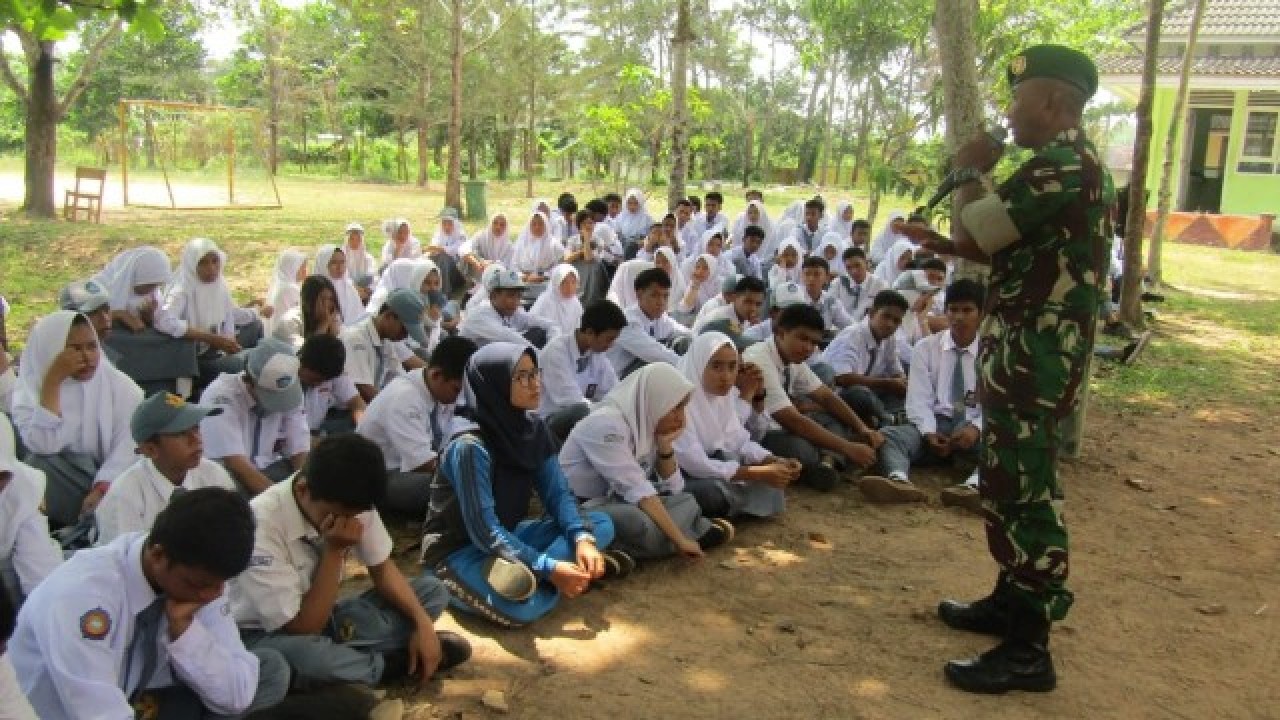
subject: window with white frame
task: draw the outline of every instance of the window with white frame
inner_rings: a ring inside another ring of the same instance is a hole
[[[1276,143],[1277,127],[1280,122],[1280,110],[1267,110],[1253,109],[1248,112],[1245,130],[1245,137],[1237,170],[1242,173],[1269,174],[1276,171]]]

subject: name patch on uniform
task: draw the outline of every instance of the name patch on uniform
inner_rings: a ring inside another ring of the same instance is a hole
[[[624,438],[621,434],[613,433],[608,433],[603,436],[602,440],[606,443],[619,443],[623,442]]]
[[[272,557],[268,555],[252,555],[249,564],[250,567],[266,567],[271,565],[273,561]]]
[[[80,630],[83,638],[91,640],[103,640],[111,631],[111,619],[108,613],[100,607],[88,611],[80,617]]]

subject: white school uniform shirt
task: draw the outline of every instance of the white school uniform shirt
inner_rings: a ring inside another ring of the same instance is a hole
[[[44,495],[45,479],[43,472],[19,462],[14,462],[16,469],[7,487],[0,491],[0,559],[11,563],[17,578],[21,595],[28,595],[62,563],[61,548],[51,539],[47,519],[39,507]]]
[[[17,386],[17,376],[14,368],[11,364],[3,373],[0,373],[0,412],[7,414],[11,414],[12,410],[12,399]],[[4,352],[1,348],[0,352]]]
[[[0,654],[0,716],[9,720],[39,720],[22,690],[11,662],[7,654]]]
[[[867,316],[876,296],[882,291],[888,288],[884,281],[868,272],[864,280],[861,284],[854,282],[848,275],[843,275],[835,279],[831,284],[828,290],[839,302],[853,320],[858,321]]]
[[[731,304],[724,304],[708,312],[701,313],[693,325],[693,334],[698,335],[705,329],[708,324],[721,320],[727,320],[737,327],[737,333],[744,333],[754,328],[757,324],[739,318],[735,306]]]
[[[731,388],[725,403],[690,402],[686,409],[686,427],[674,444],[673,448],[682,471],[692,477],[730,481],[742,465],[761,464],[771,453],[753,440],[741,415],[741,399],[736,388]],[[725,460],[710,457],[716,450],[730,453],[737,459]],[[732,413],[715,412],[726,407],[733,407]],[[704,391],[695,388],[695,396]]]
[[[616,232],[610,225],[603,223],[597,223],[593,228],[592,241],[595,245],[595,256],[611,264],[616,264],[624,258],[625,253],[620,240]],[[564,242],[568,253],[579,252],[582,248],[582,235],[575,233]]]
[[[99,532],[97,545],[105,545],[121,535],[134,532],[149,532],[153,526],[155,517],[167,506],[175,490],[173,483],[158,470],[151,459],[142,457],[115,481],[95,511]],[[198,466],[187,472],[181,487],[187,491],[210,487],[216,487],[237,491],[237,484],[220,464],[203,458]]]
[[[825,386],[808,365],[803,363],[789,365],[783,362],[776,348],[776,339],[770,336],[767,340],[752,345],[742,353],[742,361],[753,363],[761,369],[766,396],[764,400],[764,413],[770,417],[770,430],[782,429],[780,425],[773,418],[773,414],[793,406],[791,396],[806,396]],[[784,381],[789,375],[789,383]]]
[[[229,582],[232,616],[241,628],[275,632],[295,618],[301,608],[302,599],[311,588],[324,542],[319,530],[301,513],[290,481],[273,485],[251,501],[250,506],[256,521],[255,541],[248,569]],[[374,567],[388,561],[392,548],[392,540],[377,510],[370,510],[356,516],[363,526],[362,538],[350,549],[355,558],[366,567]]]
[[[392,380],[404,374],[403,362],[414,356],[413,352],[404,343],[382,338],[378,335],[374,317],[368,317],[352,326],[344,327],[340,334],[346,351],[345,373],[355,385],[369,385],[379,390]]]
[[[665,312],[656,319],[650,319],[637,304],[625,309],[628,325],[622,331],[607,355],[615,371],[620,374],[637,358],[650,362],[667,362],[673,366],[678,363],[679,355],[661,343],[673,335],[689,333],[688,329],[673,319]]]
[[[302,406],[286,413],[270,413],[258,418],[255,412],[257,403],[250,393],[242,374],[227,374],[223,373],[204,390],[202,402],[223,408],[222,414],[204,417],[200,426],[204,444],[204,455],[212,461],[234,456],[244,456],[258,469],[266,468],[279,459],[308,452],[310,448],[310,433]]]
[[[865,318],[859,322],[846,328],[835,337],[823,353],[823,359],[830,365],[837,376],[853,373],[878,378],[900,377],[905,374],[897,353],[897,346],[894,335],[877,341],[871,330],[869,319]]]
[[[756,278],[764,281],[765,277],[758,252],[747,257],[743,246],[736,246],[725,254],[733,266],[735,274]]]
[[[542,372],[542,390],[539,415],[545,418],[553,413],[585,402],[593,405],[602,399],[618,382],[617,374],[606,356],[589,350],[584,354],[579,349],[575,333],[566,333],[552,339],[538,353],[538,365]]]
[[[936,415],[952,416],[955,399],[951,397],[951,384],[955,366],[955,353],[957,346],[949,330],[930,335],[919,341],[913,351],[913,359],[905,403],[907,418],[923,434],[937,432]],[[965,409],[965,422],[982,430],[982,413],[977,398],[976,360],[980,342],[976,337],[970,344],[962,348],[965,396],[960,399]]]
[[[522,307],[518,307],[512,315],[504,317],[488,302],[467,312],[458,328],[459,334],[476,342],[477,346],[482,347],[492,342],[512,342],[520,344],[528,343],[522,333],[533,327],[541,327],[546,331],[549,338],[559,334],[559,328],[548,320],[531,314]]]
[[[369,405],[357,429],[358,433],[378,445],[382,450],[388,471],[410,472],[436,458],[447,440],[456,405],[438,403],[428,390],[424,378],[425,368],[419,368],[408,373],[387,385]],[[437,416],[436,423],[441,432],[441,438],[434,437],[431,422],[431,414],[434,408]]]
[[[358,391],[349,376],[344,373],[337,377],[304,389],[304,412],[309,430],[318,430],[325,420],[330,409],[347,407],[348,403],[358,395]]]
[[[633,505],[645,498],[662,493],[676,494],[683,491],[685,482],[678,465],[670,477],[661,479],[657,486],[651,479],[652,472],[635,457],[635,447],[630,429],[622,415],[614,409],[606,407],[594,412],[579,422],[564,444],[559,456],[560,464],[570,487],[576,497],[587,500],[612,496]]]
[[[24,691],[40,718],[64,720],[130,720],[136,715],[127,699],[142,681],[143,648],[135,648],[128,677],[123,677],[139,614],[159,598],[142,572],[141,559],[146,533],[129,533],[102,547],[81,550],[35,589],[22,608],[15,633],[9,644],[9,655]],[[167,618],[159,620],[155,671],[144,689],[171,686],[177,677],[198,695],[206,709],[218,715],[239,715],[248,708],[257,690],[259,675],[258,659],[243,646],[225,594],[197,610],[190,626],[176,640],[170,641]]]
[[[816,300],[805,291],[806,300],[822,315],[825,327],[831,329],[842,330],[852,325],[854,321],[841,302],[828,291],[823,290]]]
[[[803,222],[798,223],[792,233],[791,238],[797,242],[801,247],[805,254],[810,254],[816,251],[826,231],[824,224],[820,221],[816,230],[810,230],[807,225]]]
[[[913,310],[908,310],[895,335],[897,346],[898,355],[903,364],[910,365],[913,360],[913,350],[915,345],[930,334],[921,328],[921,315]],[[927,316],[925,320],[927,325]]]
[[[712,230],[717,230],[727,238],[729,220],[725,212],[720,212],[713,219],[708,219],[705,210],[695,214],[688,224],[691,228],[691,232],[699,244],[705,233]],[[705,248],[699,247],[698,254],[705,252]]]

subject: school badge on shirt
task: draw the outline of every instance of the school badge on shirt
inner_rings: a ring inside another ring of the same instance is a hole
[[[80,619],[80,630],[83,638],[91,640],[103,640],[111,631],[111,619],[105,609],[98,607],[83,614]]]

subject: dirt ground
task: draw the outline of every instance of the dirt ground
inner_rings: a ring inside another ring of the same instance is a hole
[[[950,689],[941,674],[942,662],[988,648],[989,639],[949,630],[933,614],[939,598],[975,598],[989,589],[994,573],[978,518],[936,503],[915,507],[869,505],[851,484],[827,495],[798,489],[781,520],[743,524],[734,543],[695,565],[676,560],[648,564],[632,576],[560,607],[536,627],[511,632],[450,616],[440,625],[466,632],[477,647],[474,660],[411,696],[407,718],[499,717],[479,701],[486,691],[501,691],[514,718],[1049,718],[1280,718],[1276,677],[1280,607],[1276,478],[1280,478],[1280,446],[1269,420],[1224,409],[1093,408],[1082,460],[1064,464],[1076,605],[1052,636],[1060,686],[1054,694],[975,697]],[[918,478],[936,489],[944,480],[940,473]]]

